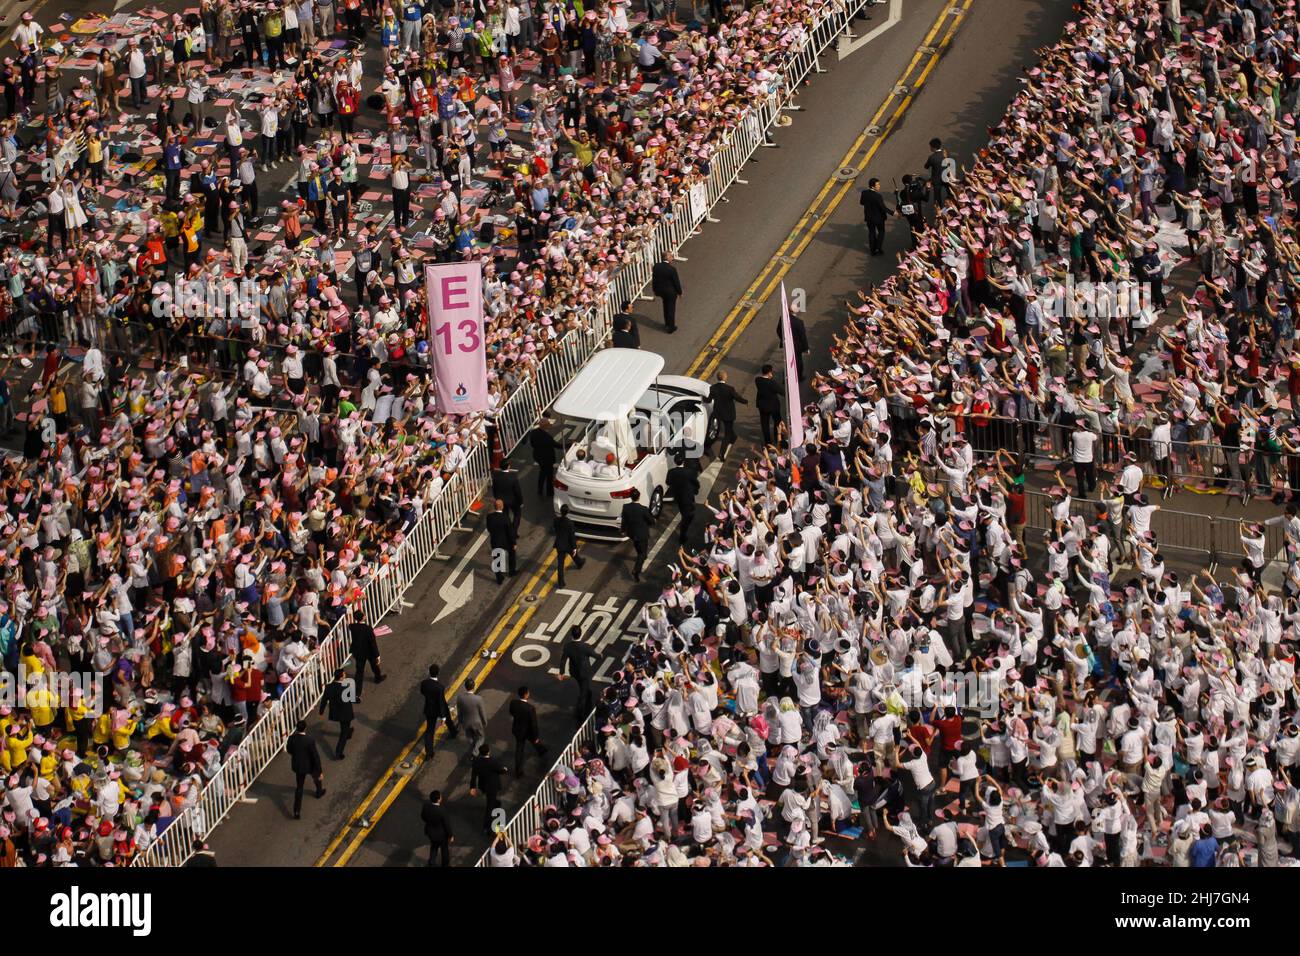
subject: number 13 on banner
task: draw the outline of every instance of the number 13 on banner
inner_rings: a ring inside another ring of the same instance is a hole
[[[481,340],[479,322],[467,319],[457,323],[447,322],[435,328],[434,333],[440,346],[442,355],[450,356],[456,351],[471,353],[478,351],[481,347]]]
[[[477,263],[455,263],[427,266],[425,272],[433,369],[439,404],[445,412],[460,414],[484,411],[488,406],[488,391],[484,334],[481,265]]]

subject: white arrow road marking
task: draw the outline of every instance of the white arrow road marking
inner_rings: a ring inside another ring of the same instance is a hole
[[[430,623],[435,624],[450,614],[464,606],[472,596],[474,588],[474,573],[469,573],[459,584],[455,581],[469,562],[488,539],[488,532],[483,532],[470,546],[453,571],[439,589],[438,595],[445,603],[444,607]]]
[[[702,499],[706,504],[710,492],[719,477],[722,465],[721,461],[716,459],[701,473],[700,480]],[[678,534],[677,521],[669,521],[668,525],[661,534],[647,555],[645,567],[649,567],[666,542],[670,534]],[[665,498],[664,507],[668,508],[669,502]]]
[[[837,48],[838,59],[842,60],[871,42],[897,24],[902,19],[902,0],[890,0],[890,9],[888,19],[861,37],[855,40],[849,40],[841,35]]]

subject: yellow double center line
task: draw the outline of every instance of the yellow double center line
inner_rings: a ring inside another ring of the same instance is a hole
[[[779,284],[856,184],[856,179],[844,181],[833,175],[823,185],[791,232],[725,318],[686,374],[706,379],[712,375],[734,344],[778,288]],[[974,0],[966,0],[954,14],[946,6],[934,22],[895,86],[849,149],[837,168],[854,167],[863,172],[912,103],[952,39]],[[938,46],[931,46],[945,21],[951,19],[948,28]],[[882,128],[881,121],[888,112],[889,117]],[[919,66],[920,72],[912,79]]]
[[[854,185],[833,176],[828,179],[794,227],[685,373],[705,379],[711,375]],[[965,0],[955,14],[945,5],[895,86],[836,168],[855,165],[861,173],[899,122],[952,39],[974,0]],[[340,867],[348,864],[371,830],[415,776],[424,761],[422,742],[425,724],[390,765],[330,843],[315,865]],[[555,557],[552,550],[449,687],[449,694],[454,694],[472,674],[478,687],[502,659],[554,587],[553,568]],[[931,45],[946,21],[950,23],[938,46]],[[890,115],[883,128],[879,125],[886,113]]]

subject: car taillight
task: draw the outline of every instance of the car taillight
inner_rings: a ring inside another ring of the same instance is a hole
[[[564,491],[568,491],[568,486],[562,482],[557,479],[553,479],[553,486],[555,490]]]
[[[632,495],[634,490],[632,487],[624,490],[611,492],[610,497],[614,499],[629,499]]]

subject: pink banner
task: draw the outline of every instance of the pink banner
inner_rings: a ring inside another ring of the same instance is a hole
[[[432,365],[440,408],[446,413],[465,414],[483,411],[488,408],[488,386],[484,335],[481,263],[428,264],[425,270]]]
[[[799,382],[797,368],[797,354],[795,350],[785,287],[781,282],[782,323],[785,357],[785,375],[787,386],[787,400],[789,420],[789,447],[793,449],[801,447],[804,443],[804,432]]]

